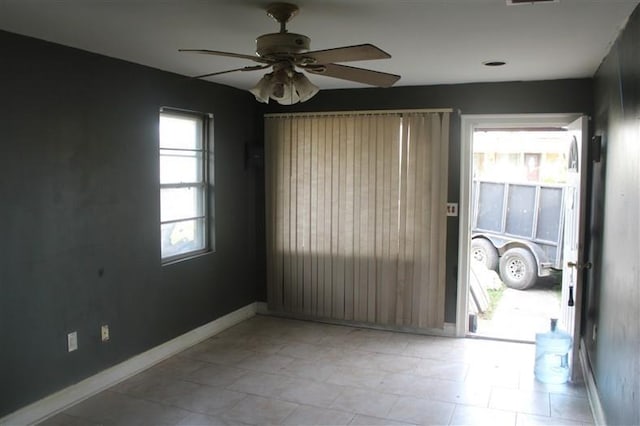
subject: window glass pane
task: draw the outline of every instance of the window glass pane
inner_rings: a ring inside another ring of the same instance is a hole
[[[161,113],[160,118],[160,148],[167,148],[190,149],[202,149],[202,120],[195,117],[189,117],[177,115],[172,115],[165,113]]]
[[[199,187],[171,188],[161,188],[161,222],[169,221],[186,218],[192,218],[198,216],[204,216],[203,188]]]
[[[203,181],[202,152],[194,151],[175,151],[161,150],[160,157],[160,181],[162,184],[173,183],[191,183]]]
[[[161,250],[163,258],[175,256],[193,251],[201,250],[206,247],[205,230],[205,219],[194,219],[185,221],[169,223],[161,225]]]

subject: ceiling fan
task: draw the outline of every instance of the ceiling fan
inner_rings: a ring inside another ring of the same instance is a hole
[[[381,87],[391,87],[401,76],[393,74],[336,64],[336,62],[348,62],[366,60],[389,59],[390,55],[372,44],[363,44],[316,51],[310,51],[310,38],[301,34],[289,33],[286,28],[287,22],[298,13],[299,9],[295,4],[277,2],[267,5],[266,13],[280,24],[280,32],[260,35],[256,40],[256,55],[250,55],[203,49],[179,49],[179,51],[247,59],[259,64],[196,76],[193,78],[203,78],[238,71],[255,71],[272,68],[272,72],[267,73],[250,92],[261,102],[268,103],[270,98],[281,104],[292,104],[306,101],[315,95],[319,90],[304,74],[295,69],[300,69],[310,73]]]

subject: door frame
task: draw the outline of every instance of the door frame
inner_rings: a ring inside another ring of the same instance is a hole
[[[471,206],[471,175],[473,163],[472,146],[472,135],[477,128],[553,128],[566,127],[584,114],[576,113],[557,113],[553,114],[461,114],[460,184],[459,215],[458,272],[455,333],[457,337],[466,337],[469,330],[468,309],[470,264]],[[580,190],[585,191],[586,187]]]

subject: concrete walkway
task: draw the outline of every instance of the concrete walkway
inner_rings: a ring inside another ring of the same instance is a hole
[[[523,291],[507,288],[494,312],[491,320],[484,320],[478,317],[478,326],[476,335],[498,338],[510,339],[522,341],[535,341],[535,333],[549,331],[549,318],[558,318],[560,314],[560,303],[557,291],[552,290],[553,281],[546,279],[540,280],[537,285],[527,290]]]

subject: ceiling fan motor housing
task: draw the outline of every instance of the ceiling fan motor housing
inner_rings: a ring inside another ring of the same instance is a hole
[[[290,33],[284,33],[270,33],[259,36],[256,40],[256,53],[263,58],[269,58],[273,57],[280,60],[282,56],[286,57],[291,55],[303,53],[309,51],[310,47],[310,39],[305,35]]]

